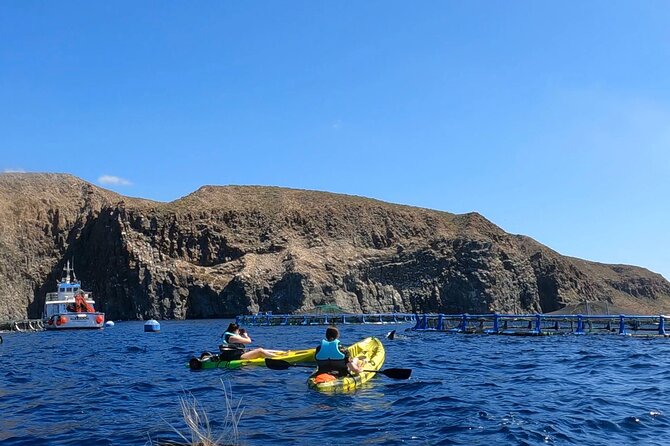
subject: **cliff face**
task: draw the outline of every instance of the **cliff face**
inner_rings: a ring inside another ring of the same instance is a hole
[[[548,312],[584,300],[603,301],[629,312],[646,313],[667,312],[670,308],[670,284],[660,276],[638,267],[600,264],[564,257],[528,238],[507,234],[478,214],[458,215],[386,203],[358,197],[269,187],[205,187],[175,202],[161,203],[124,197],[67,175],[45,174],[0,174],[0,278],[4,286],[0,294],[0,319],[40,318],[46,292],[53,291],[65,261],[74,260],[77,276],[95,296],[97,307],[113,319],[178,318],[218,317],[260,311],[283,313],[305,311],[319,304],[335,304],[351,312]]]

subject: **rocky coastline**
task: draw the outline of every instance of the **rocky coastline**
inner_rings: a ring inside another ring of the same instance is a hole
[[[258,186],[204,186],[186,197],[167,203],[122,196],[66,174],[0,173],[0,278],[5,286],[0,294],[0,319],[40,318],[45,294],[52,291],[66,261],[74,261],[76,272],[85,289],[93,291],[98,307],[110,319],[174,319],[223,317],[266,311],[278,313],[301,313],[325,304],[336,305],[351,313],[402,312],[481,313],[550,312],[586,301],[605,304],[631,313],[652,315],[670,311],[670,283],[660,275],[636,266],[602,264],[564,256],[526,236],[509,234],[477,213],[459,215],[331,193]]]

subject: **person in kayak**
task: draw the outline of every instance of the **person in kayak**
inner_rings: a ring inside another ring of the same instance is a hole
[[[236,323],[230,323],[226,331],[222,336],[222,343],[221,347],[222,351],[225,349],[230,359],[226,360],[250,359],[274,357],[277,351],[258,348],[246,351],[246,345],[252,343],[252,340],[244,329],[239,327]]]
[[[335,327],[328,327],[325,334],[325,338],[321,342],[316,348],[315,358],[317,363],[319,374],[324,373],[331,374],[337,376],[346,376],[349,374],[357,374],[363,371],[364,361],[359,360],[359,358],[351,358],[347,348],[342,345],[339,340],[339,330]]]

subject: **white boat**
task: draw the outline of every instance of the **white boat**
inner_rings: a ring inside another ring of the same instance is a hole
[[[105,322],[105,313],[95,312],[94,303],[91,293],[82,290],[81,284],[77,279],[68,261],[64,269],[65,277],[57,283],[57,292],[47,293],[45,303],[43,315],[44,324],[47,330],[76,329],[98,329],[103,327]],[[72,271],[72,281],[70,276]]]

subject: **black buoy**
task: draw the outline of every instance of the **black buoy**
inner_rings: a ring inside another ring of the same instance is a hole
[[[393,330],[387,334],[386,337],[387,339],[392,340],[396,337],[395,336],[396,330]]]

